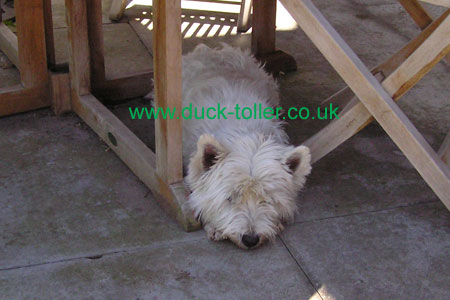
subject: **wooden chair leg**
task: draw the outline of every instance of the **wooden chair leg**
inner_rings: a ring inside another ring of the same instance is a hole
[[[109,14],[109,18],[114,21],[116,21],[120,20],[123,16],[128,0],[112,0],[111,6]]]
[[[181,0],[155,0],[153,3],[153,18],[154,26],[153,41],[154,75],[155,103],[157,108],[167,109],[174,109],[180,113],[182,106],[182,96],[181,92],[182,88],[181,67],[182,51],[181,44],[182,38],[180,29],[181,27]],[[170,184],[183,181],[182,158],[182,121],[178,114],[178,119],[166,120],[159,118],[156,121],[156,143],[157,169],[161,177]]]
[[[258,60],[264,63],[266,71],[275,75],[281,72],[288,72],[297,70],[296,60],[288,54],[275,48],[276,26],[276,10],[277,0],[258,0],[256,1],[252,1],[253,8],[252,23],[252,37],[251,46],[252,52]]]
[[[317,9],[310,0],[281,0],[281,1],[303,30],[358,97],[365,106],[418,171],[440,199],[450,210],[450,171],[396,104],[373,75]],[[449,32],[443,38],[447,40],[450,36]]]
[[[432,68],[449,49],[441,35],[445,35],[445,28],[446,24],[441,24],[446,19],[448,23],[449,14],[446,13],[435,21],[434,24],[421,33],[421,36],[412,41],[398,52],[403,52],[409,49],[417,49],[413,52],[408,51],[408,56],[388,77],[384,77],[382,71],[376,73],[377,80],[382,81],[382,85],[396,101],[408,90]],[[311,148],[313,162],[318,160],[330,152],[373,121],[373,117],[361,102],[355,96],[340,113],[339,118],[332,121],[324,128],[316,134],[303,143]],[[398,60],[389,65],[396,64]],[[379,70],[386,70],[382,68]]]
[[[240,32],[247,32],[251,26],[250,21],[252,2],[252,0],[242,0],[241,3],[240,13],[239,14],[237,24],[237,31]]]
[[[275,51],[276,19],[276,8],[277,0],[259,0],[257,1],[252,1],[253,6],[252,27],[253,28],[251,45],[252,51],[255,55],[262,55],[272,53]]]

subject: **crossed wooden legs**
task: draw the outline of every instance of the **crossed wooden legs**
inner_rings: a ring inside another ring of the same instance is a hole
[[[446,206],[450,209],[450,172],[448,167],[434,151],[396,104],[394,100],[399,98],[421,78],[441,59],[450,51],[450,19],[448,11],[437,20],[416,39],[403,49],[395,56],[400,62],[393,60],[389,62],[394,65],[389,76],[383,74],[383,70],[390,70],[386,65],[376,68],[374,72],[381,72],[380,77],[385,79],[380,83],[327,21],[310,0],[280,0],[284,5],[307,35],[349,86],[359,100],[354,99],[348,103],[337,120],[304,143],[312,148],[313,161],[317,160],[357,132],[375,118]],[[402,54],[406,59],[402,60]]]

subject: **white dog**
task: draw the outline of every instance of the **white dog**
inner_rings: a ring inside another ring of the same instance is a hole
[[[278,87],[273,78],[265,72],[255,59],[247,52],[224,45],[222,49],[212,49],[204,45],[199,45],[193,52],[183,57],[183,107],[192,106],[200,117],[203,108],[205,114],[203,120],[195,119],[183,120],[183,159],[188,171],[186,182],[191,191],[188,202],[196,216],[202,223],[209,238],[213,240],[230,239],[238,246],[245,249],[255,248],[267,240],[272,240],[283,228],[282,223],[293,219],[296,208],[296,199],[311,169],[309,149],[304,146],[294,147],[287,144],[288,139],[280,120],[254,117],[247,119],[229,113],[235,112],[236,103],[241,107],[262,107],[262,109],[274,107],[279,103]],[[207,112],[210,107],[217,108],[220,102],[220,108],[227,107],[226,119],[216,111],[214,120],[207,117],[214,116],[214,108]]]

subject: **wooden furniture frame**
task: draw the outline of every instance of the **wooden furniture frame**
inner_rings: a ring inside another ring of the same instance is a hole
[[[237,32],[246,32],[250,29],[251,25],[250,20],[251,12],[252,0],[242,0],[241,3],[240,12],[237,21]],[[130,0],[113,0],[111,4],[109,15],[110,19],[114,21],[118,21],[123,17],[127,4]]]
[[[22,83],[11,87],[0,88],[0,116],[12,114],[48,106],[50,105],[49,90],[49,79],[47,65],[47,55],[45,35],[44,12],[43,0],[16,0],[15,3],[17,27],[17,36],[6,26],[0,21],[0,48],[19,69]],[[25,16],[24,11],[29,8],[30,13]]]
[[[339,35],[310,0],[280,0],[306,34],[348,85],[348,87],[335,94],[331,99],[342,98],[338,101],[347,103],[337,118],[319,132],[303,143],[310,148],[313,162],[317,161],[360,130],[375,119],[383,128],[445,205],[450,210],[450,173],[449,168],[441,158],[448,157],[449,136],[441,149],[439,156],[426,141],[395,102],[417,83],[437,63],[450,52],[450,10],[446,11],[442,16],[428,25],[427,14],[417,1],[401,1],[402,5],[408,7],[407,11],[411,14],[416,21],[420,19],[423,32],[385,62],[375,68],[370,72],[349,46]],[[381,79],[380,83],[377,77]]]
[[[51,6],[51,0],[15,0],[15,6],[17,29],[17,36],[8,29],[4,24],[0,23],[0,50],[5,53],[12,62],[20,71],[22,84],[0,89],[0,116],[10,115],[44,107],[52,106],[57,115],[71,110],[69,87],[69,73],[68,66],[64,64],[56,65]],[[93,3],[90,10],[91,15],[89,27],[94,28],[98,26],[98,30],[91,30],[90,40],[97,41],[92,46],[93,57],[92,78],[92,89],[96,96],[100,99],[112,102],[147,95],[152,89],[151,80],[153,76],[152,70],[142,72],[134,74],[126,74],[113,78],[107,78],[105,74],[103,48],[103,37],[101,33],[101,11],[101,5]]]
[[[157,107],[176,107],[179,113],[181,109],[181,0],[158,0],[153,2],[154,42],[154,70],[115,78],[107,78],[105,71],[101,1],[75,0],[66,0],[69,49],[69,65],[56,65],[51,6],[50,0],[16,0],[15,5],[18,32],[17,37],[3,24],[0,28],[0,42],[1,48],[20,70],[23,85],[0,89],[0,117],[52,105],[56,114],[72,110],[80,116],[111,148],[152,191],[160,204],[166,212],[178,221],[187,232],[200,228],[200,224],[194,219],[186,204],[186,191],[183,182],[182,157],[182,126],[181,119],[168,120],[156,119],[156,153],[153,152],[104,106],[100,100],[114,101],[143,96],[152,91],[151,80],[154,74],[156,102]],[[293,58],[283,52],[275,50],[275,26],[276,0],[260,0],[261,6],[256,10],[260,15],[253,24],[252,50],[265,62],[267,67],[274,66],[273,72],[296,70],[296,64]],[[270,20],[270,26],[261,21],[265,19]],[[267,6],[269,10],[261,10]]]

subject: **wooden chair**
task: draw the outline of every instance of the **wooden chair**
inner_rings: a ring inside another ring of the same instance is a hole
[[[252,0],[241,0],[241,6],[240,11],[237,22],[237,32],[244,32],[248,31],[251,26],[250,21],[251,6]],[[126,7],[129,1],[127,0],[112,0],[109,16],[111,20],[116,21],[120,20],[123,16]]]
[[[450,136],[446,138],[438,154],[434,151],[395,102],[411,88],[442,59],[446,57],[450,50],[450,13],[449,9],[436,20],[432,20],[417,0],[401,0],[400,2],[423,30],[419,35],[386,61],[370,71],[344,41],[310,0],[280,0],[306,34],[348,85],[349,86],[331,97],[334,100],[347,103],[337,118],[303,144],[311,148],[313,162],[317,161],[374,120],[379,123],[446,206],[450,210],[450,173],[448,165],[450,148]],[[450,0],[433,0],[428,2],[450,7]]]

